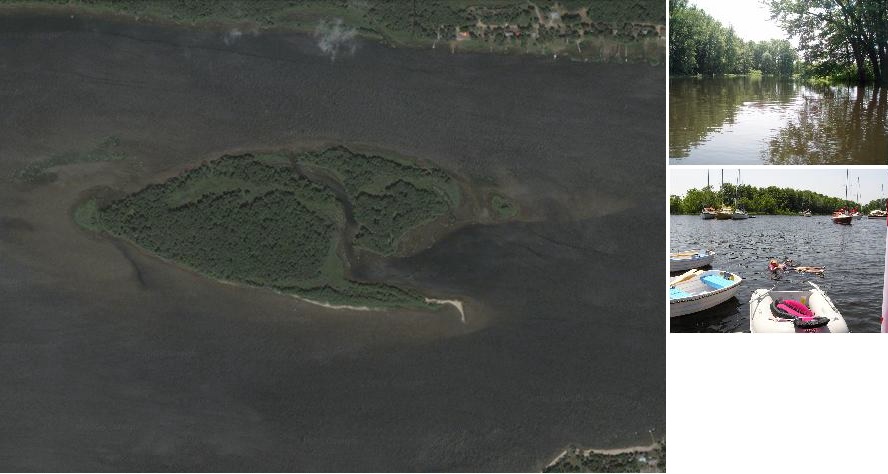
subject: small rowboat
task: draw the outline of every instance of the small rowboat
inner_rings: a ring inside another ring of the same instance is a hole
[[[685,271],[694,268],[700,268],[711,264],[714,258],[714,252],[710,250],[689,250],[687,251],[675,252],[670,254],[670,272]]]
[[[808,333],[816,332],[835,333],[849,332],[846,322],[827,295],[813,282],[808,283],[814,288],[806,290],[785,291],[758,289],[753,292],[750,301],[750,329],[752,333],[767,332]],[[801,303],[802,309],[798,307],[797,303]]]
[[[701,271],[693,270],[671,281],[669,289],[670,297],[670,317],[674,317],[699,312],[716,306],[734,297],[742,280],[740,276],[729,272],[718,270]]]

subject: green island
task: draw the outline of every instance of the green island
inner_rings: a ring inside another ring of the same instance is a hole
[[[502,219],[508,219],[514,217],[518,214],[518,207],[512,201],[505,197],[494,193],[491,198],[490,206],[497,218]]]
[[[499,0],[432,0],[414,1],[356,0],[313,0],[291,1],[269,0],[87,0],[0,0],[0,7],[21,7],[45,9],[63,9],[67,12],[121,15],[139,20],[172,22],[179,24],[217,26],[235,26],[242,30],[274,29],[318,33],[335,21],[336,36],[358,35],[394,46],[415,47],[447,47],[453,50],[550,55],[555,54],[602,62],[634,62],[665,63],[666,45],[666,20],[662,0],[599,1],[591,0],[545,0],[523,1]]]
[[[317,152],[225,156],[203,164],[180,175],[125,196],[105,190],[82,202],[73,212],[73,219],[83,228],[124,239],[152,253],[218,280],[268,288],[320,304],[358,308],[437,308],[441,301],[428,299],[414,290],[381,283],[355,281],[347,275],[352,253],[356,251],[386,256],[403,254],[403,242],[425,225],[437,221],[453,222],[462,199],[462,189],[455,179],[437,167],[417,164],[404,159],[361,154],[340,146]]]
[[[664,440],[650,446],[620,450],[608,450],[602,451],[570,447],[542,471],[544,472],[646,472],[666,472],[666,445]]]
[[[119,138],[113,136],[107,138],[91,149],[84,151],[70,151],[54,155],[42,160],[34,162],[15,173],[15,177],[18,181],[34,184],[45,184],[55,181],[58,176],[48,168],[71,164],[122,160],[127,158],[126,154],[119,149],[120,143]]]

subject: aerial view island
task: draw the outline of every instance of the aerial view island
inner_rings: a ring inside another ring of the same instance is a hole
[[[665,304],[662,297],[663,238],[648,229],[665,227],[666,4],[654,0],[265,1],[0,0],[0,374],[0,469],[15,471],[413,471],[660,472],[665,470]]]

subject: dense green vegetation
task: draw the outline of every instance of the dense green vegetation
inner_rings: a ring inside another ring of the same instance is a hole
[[[745,41],[737,36],[732,27],[726,27],[697,7],[688,4],[688,0],[669,0],[670,20],[669,43],[670,75],[712,75],[757,73],[789,76],[793,75],[797,57],[797,53],[788,41],[783,39],[773,39],[769,41]]]
[[[717,192],[708,186],[701,189],[691,189],[684,196],[670,195],[670,214],[697,214],[705,207],[711,206],[716,207],[724,203],[733,204],[736,196],[737,207],[745,208],[749,213],[760,214],[793,215],[807,209],[816,214],[829,214],[841,207],[861,207],[852,201],[828,196],[807,190],[799,190],[774,186],[763,188],[746,185],[736,186],[725,182]],[[861,208],[862,212],[875,209],[879,201],[874,201]]]
[[[460,49],[506,51],[546,54],[559,53],[606,61],[639,61],[662,62],[665,56],[665,10],[661,0],[598,1],[594,0],[539,0],[518,2],[505,0],[432,0],[414,1],[360,0],[92,0],[52,0],[42,3],[31,0],[0,0],[0,5],[20,5],[49,4],[98,13],[108,12],[136,17],[195,24],[244,24],[260,28],[285,28],[314,33],[322,22],[339,18],[346,29],[396,45],[429,46],[444,42]]]
[[[355,242],[357,246],[385,255],[396,253],[399,239],[410,229],[439,217],[459,206],[460,190],[456,182],[444,171],[433,167],[423,167],[413,164],[388,158],[355,154],[344,148],[334,148],[317,153],[305,153],[295,157],[298,164],[325,171],[343,185],[344,189],[353,205],[354,218],[360,227]]]
[[[647,451],[638,451],[616,454],[601,454],[593,452],[586,452],[581,449],[572,447],[556,462],[546,468],[543,472],[598,472],[602,473],[619,472],[666,472],[666,451],[665,442],[661,442],[655,449]]]
[[[871,201],[862,207],[861,212],[866,213],[876,209],[883,210],[888,210],[886,207],[886,202],[888,199],[884,198],[880,198]]]
[[[126,154],[119,150],[120,143],[118,137],[108,137],[92,149],[84,151],[71,151],[54,155],[42,160],[30,164],[16,173],[16,178],[21,181],[36,184],[44,184],[54,181],[58,176],[49,169],[53,167],[79,163],[121,160],[127,158]]]
[[[789,34],[799,38],[799,47],[808,66],[807,74],[811,75],[853,79],[860,83],[865,83],[871,80],[881,84],[888,84],[888,0],[767,0],[773,16]]]
[[[460,188],[451,177],[440,169],[412,164],[405,161],[353,153],[342,147],[316,153],[227,156],[204,164],[181,175],[118,199],[91,198],[74,210],[74,220],[86,229],[101,230],[128,240],[156,254],[215,278],[271,288],[329,304],[377,307],[430,307],[422,296],[409,290],[379,283],[354,282],[346,276],[346,262],[341,247],[355,245],[380,254],[395,254],[400,239],[412,228],[453,212],[460,201]],[[360,231],[354,236],[349,235],[346,211],[333,188],[298,172],[302,164],[324,171],[337,179],[334,185],[346,190]]]
[[[745,42],[737,37],[731,28],[727,28],[700,9],[688,4],[688,0],[670,0],[670,30],[669,35],[670,73],[677,75],[695,75],[744,74],[756,71],[784,76],[796,73],[809,78],[823,78],[827,80],[850,80],[861,84],[869,82],[888,85],[888,0],[765,0],[773,19],[777,20],[788,35],[798,39],[798,49],[802,54],[803,61],[798,61],[796,50],[785,40],[773,40],[765,42]]]
[[[493,211],[496,218],[501,219],[507,219],[516,216],[519,210],[516,204],[504,197],[497,194],[494,194],[491,198],[490,206]]]
[[[432,191],[418,188],[405,180],[399,180],[383,188],[383,192],[379,194],[360,192],[354,200],[354,218],[360,225],[360,229],[355,239],[357,245],[386,255],[395,252],[397,239],[412,227],[441,215],[448,211],[448,204],[441,196]]]

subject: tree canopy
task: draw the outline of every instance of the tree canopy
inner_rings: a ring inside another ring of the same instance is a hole
[[[792,76],[798,56],[791,44],[786,39],[774,39],[767,41],[746,41],[739,37],[730,26],[726,27],[699,8],[688,4],[688,0],[670,0],[670,28],[669,35],[670,73],[676,75],[698,75],[746,74],[754,71],[781,76]]]
[[[353,248],[384,255],[395,255],[409,231],[437,219],[451,220],[463,194],[457,182],[442,169],[401,159],[355,153],[341,146],[321,151],[286,154],[224,156],[126,196],[111,190],[84,203],[75,210],[73,219],[85,228],[122,238],[160,256],[217,279],[273,289],[324,303],[376,307],[435,307],[415,291],[379,282],[355,281],[348,273]]]
[[[850,72],[859,83],[865,83],[872,79],[881,84],[888,84],[888,0],[767,0],[773,19],[778,20],[782,28],[789,34],[799,39],[799,49],[815,75],[834,76]]]

